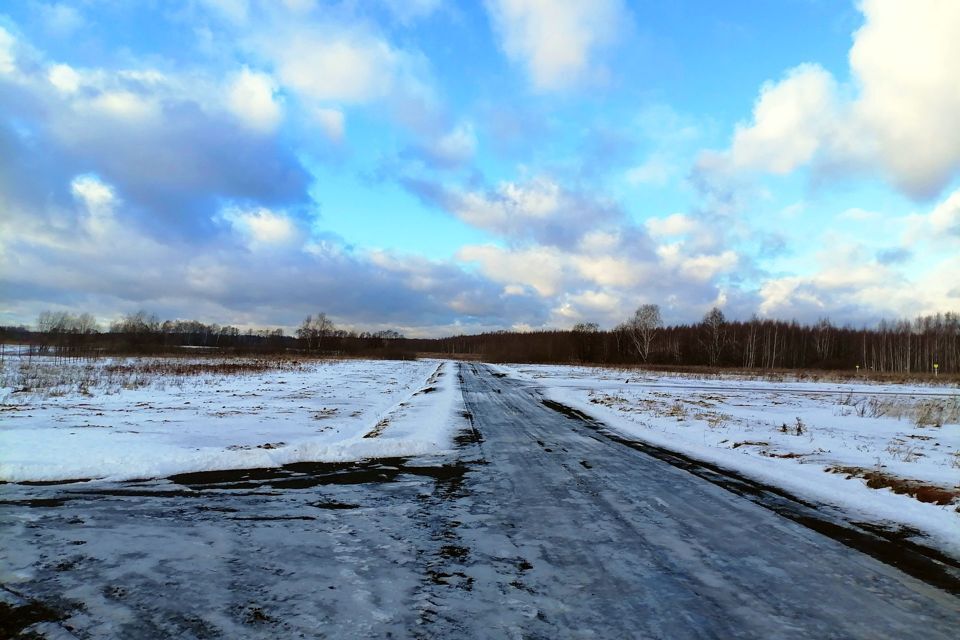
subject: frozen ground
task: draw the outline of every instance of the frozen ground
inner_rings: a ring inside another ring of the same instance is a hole
[[[497,377],[484,365],[449,364],[445,378],[458,379],[469,420],[454,432],[453,450],[443,455],[349,463],[299,463],[282,468],[185,474],[147,481],[3,486],[0,515],[0,608],[21,617],[19,626],[46,638],[152,639],[157,638],[656,638],[675,640],[714,638],[892,638],[954,639],[959,621],[960,566],[939,567],[931,580],[922,571],[909,575],[760,502],[609,438],[586,422],[544,404],[535,384]]]
[[[0,405],[0,481],[48,481],[72,479],[129,480],[208,470],[272,467],[306,461],[334,462],[382,457],[433,454],[449,448],[454,413],[462,401],[454,376],[445,373],[451,365],[433,361],[381,361],[359,360],[270,363],[255,361],[202,359],[65,361],[8,357],[4,361]]]
[[[960,559],[960,472],[960,390],[945,387],[817,382],[781,382],[729,377],[711,378],[587,367],[513,365],[497,367],[499,371],[542,387],[546,396],[594,417],[633,438],[723,466],[817,502],[839,507],[854,517],[906,526],[929,536],[933,544]],[[926,496],[940,497],[943,505],[922,502],[912,496],[866,487],[865,476],[901,484]]]

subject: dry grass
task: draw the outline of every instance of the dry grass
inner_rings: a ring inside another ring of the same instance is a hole
[[[907,418],[919,427],[941,427],[946,424],[960,424],[960,396],[945,398],[927,398],[916,400],[904,397],[856,397],[851,393],[840,400],[840,405],[849,408],[852,413],[861,417],[876,418],[885,417],[899,419]]]
[[[875,470],[870,470],[858,467],[830,467],[825,470],[832,473],[845,474],[848,478],[864,478],[869,488],[878,489],[888,488],[898,494],[908,495],[922,502],[931,503],[939,505],[950,505],[960,497],[960,487],[947,488],[918,481],[898,477]]]
[[[376,438],[382,435],[386,429],[389,425],[389,421],[387,418],[383,418],[378,422],[372,430],[364,435],[363,438]]]
[[[641,372],[681,374],[694,379],[708,379],[722,377],[734,377],[742,379],[781,382],[788,381],[833,382],[873,382],[889,384],[923,383],[954,387],[960,387],[960,373],[941,373],[937,376],[928,372],[883,372],[864,370],[857,371],[851,370],[783,369],[754,369],[734,367],[721,368],[717,367],[668,365],[621,364],[601,367],[629,374]]]
[[[181,386],[189,380],[204,377],[222,377],[240,375],[258,375],[268,372],[303,370],[304,365],[301,361],[287,358],[260,359],[248,358],[142,358],[115,360],[73,360],[72,359],[36,358],[7,362],[0,376],[0,388],[8,389],[11,394],[35,394],[52,397],[76,393],[89,396],[96,392],[112,393],[151,386]]]

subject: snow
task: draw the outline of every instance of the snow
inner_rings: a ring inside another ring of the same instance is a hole
[[[456,410],[461,400],[455,376],[448,371],[453,365],[436,361],[395,361],[353,360],[308,362],[250,373],[202,373],[194,376],[162,373],[163,361],[155,360],[162,372],[116,376],[108,373],[115,360],[54,362],[43,358],[6,358],[0,392],[0,480],[18,482],[81,479],[131,480],[210,470],[273,467],[305,461],[339,462],[373,458],[434,454],[448,449],[456,421]],[[44,381],[30,392],[17,389],[28,377]],[[149,359],[118,362],[141,367]],[[209,365],[212,359],[195,361]]]
[[[764,380],[733,376],[705,377],[588,367],[532,365],[499,365],[497,371],[539,386],[546,397],[579,410],[633,438],[740,472],[748,477],[782,488],[802,498],[833,507],[852,518],[912,528],[928,536],[936,546],[960,558],[960,514],[957,502],[944,506],[919,501],[888,489],[869,489],[861,478],[826,471],[838,468],[856,468],[954,490],[960,489],[960,393],[955,388],[918,385]],[[943,425],[931,424],[939,414]],[[940,414],[930,407],[946,407]]]

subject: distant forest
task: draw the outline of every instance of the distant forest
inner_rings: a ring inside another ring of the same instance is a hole
[[[580,323],[570,330],[506,331],[441,338],[406,338],[397,331],[357,332],[339,329],[322,313],[307,317],[292,336],[279,329],[241,330],[235,327],[180,320],[163,321],[144,312],[128,315],[103,330],[89,313],[43,312],[35,328],[0,326],[0,342],[20,345],[30,353],[50,353],[65,357],[88,357],[100,355],[182,353],[186,350],[254,354],[291,354],[408,358],[424,355],[477,359],[495,362],[629,364],[684,367],[697,366],[716,368],[857,370],[902,373],[960,373],[960,314],[949,312],[908,320],[882,321],[872,328],[839,327],[824,318],[813,324],[756,318],[746,321],[730,321],[715,307],[698,323],[664,326],[657,305],[643,305],[625,322],[610,330],[602,330],[594,323]]]

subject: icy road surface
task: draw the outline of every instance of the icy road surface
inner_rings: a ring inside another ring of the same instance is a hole
[[[34,628],[42,633],[109,638],[319,637],[746,638],[953,638],[960,625],[960,600],[706,480],[628,446],[543,404],[531,385],[495,377],[485,366],[461,365],[463,395],[475,429],[459,433],[454,457],[383,460],[357,464],[297,464],[278,469],[188,474],[160,481],[83,485],[4,485],[0,517],[2,602],[39,601],[48,621]]]

